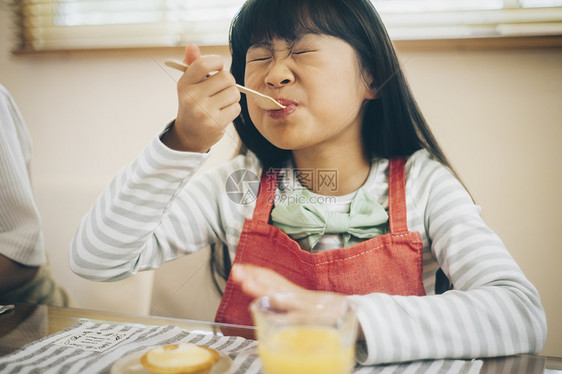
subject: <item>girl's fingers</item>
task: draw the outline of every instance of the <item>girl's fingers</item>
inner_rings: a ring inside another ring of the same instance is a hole
[[[209,104],[214,107],[221,109],[225,108],[240,101],[240,93],[236,86],[230,86],[218,92],[210,97]]]
[[[224,128],[234,120],[241,112],[241,107],[239,103],[240,95],[238,91],[235,87],[231,87],[224,90],[205,100],[201,105],[200,109],[203,113],[202,114],[209,117],[212,122],[219,126]]]
[[[236,283],[240,284],[244,292],[253,297],[257,297],[279,293],[296,292],[302,291],[303,289],[272,270],[251,265],[235,265],[232,270],[233,272],[233,279]]]
[[[169,131],[163,139],[167,145],[176,150],[198,152],[206,152],[223,137],[227,125],[233,121],[239,114],[241,110],[239,104],[240,94],[236,88],[234,77],[228,72],[224,71],[224,59],[219,56],[201,56],[199,48],[195,45],[188,45],[185,50],[185,61],[189,66],[178,82],[177,87],[178,100],[179,104],[173,131]]]
[[[297,310],[306,309],[305,304],[303,304],[304,293],[279,293],[271,295],[270,302],[272,307],[279,310],[288,311]]]
[[[178,82],[178,95],[180,103],[180,111],[183,107],[186,116],[188,116],[195,122],[199,124],[206,121],[210,125],[218,124],[223,127],[227,125],[231,122],[239,115],[238,104],[240,100],[240,94],[234,83],[234,78],[227,72],[222,72],[210,77],[199,83],[189,85],[182,83],[183,81]]]
[[[258,297],[262,296],[262,292],[263,288],[260,284],[256,279],[259,275],[254,268],[246,265],[234,265],[231,271],[232,273],[232,277],[234,282],[239,284],[243,291],[247,294],[252,297]]]
[[[291,282],[277,273],[269,269],[250,265],[241,265],[237,264],[232,269],[232,276],[234,281],[240,285],[245,293],[254,298],[265,296],[270,296],[269,302],[272,308],[282,311],[295,312],[299,315],[308,315],[312,314],[320,321],[333,321],[335,317],[342,315],[348,306],[346,296],[336,293],[307,290]]]
[[[221,71],[216,74],[205,79],[201,82],[197,84],[200,90],[204,91],[208,96],[213,96],[219,93],[228,88],[236,88],[236,81],[233,76],[229,72],[225,71]],[[232,90],[231,93],[238,95],[239,93],[237,88],[236,91]]]
[[[186,65],[190,65],[197,59],[202,56],[201,55],[200,50],[198,46],[194,44],[188,44],[185,48],[184,56],[184,60],[183,61]]]
[[[275,309],[295,313],[296,316],[301,315],[313,315],[318,324],[324,322],[329,323],[339,316],[346,312],[348,307],[347,299],[344,295],[326,292],[305,290],[300,292],[275,294],[270,297],[270,305]]]
[[[240,104],[236,102],[236,103],[230,105],[226,107],[221,109],[215,117],[217,123],[224,128],[232,122],[241,112],[241,108]]]
[[[205,81],[212,75],[217,75],[212,73],[220,72],[224,70],[224,60],[221,56],[215,55],[206,55],[201,57],[200,57],[193,61],[186,70],[182,77],[180,78],[180,82],[187,84],[194,84],[199,83]]]
[[[227,72],[222,72],[205,79],[201,82],[193,84],[188,84],[189,78],[182,77],[178,84],[178,93],[180,100],[184,99],[186,103],[190,103],[195,104],[203,108],[210,113],[222,109],[240,101],[240,93],[235,85],[235,81],[231,74]]]

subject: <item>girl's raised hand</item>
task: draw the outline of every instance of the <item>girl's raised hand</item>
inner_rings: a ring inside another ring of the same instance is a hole
[[[178,113],[174,125],[162,138],[163,142],[172,149],[202,153],[206,152],[221,139],[225,132],[227,125],[233,121],[240,113],[240,94],[235,85],[235,80],[231,73],[224,70],[224,58],[215,55],[201,56],[198,46],[191,44],[185,47],[185,57],[184,61],[189,67],[180,79],[177,86],[178,100]],[[213,72],[217,74],[209,75]]]

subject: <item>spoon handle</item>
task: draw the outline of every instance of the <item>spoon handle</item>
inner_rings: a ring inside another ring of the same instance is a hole
[[[256,96],[267,100],[266,104],[264,105],[268,107],[264,109],[284,109],[285,107],[272,98],[268,96],[238,84],[236,86],[240,92],[247,94]],[[168,60],[163,63],[167,66],[180,71],[185,72],[189,66],[177,61]]]

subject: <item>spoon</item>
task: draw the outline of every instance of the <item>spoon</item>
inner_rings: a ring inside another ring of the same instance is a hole
[[[238,84],[236,86],[239,90],[241,92],[252,97],[257,105],[261,108],[265,110],[278,110],[286,108],[274,99],[268,96],[262,94],[258,92]],[[165,61],[165,65],[180,71],[185,72],[188,67],[188,65],[183,64],[183,63],[171,60]]]

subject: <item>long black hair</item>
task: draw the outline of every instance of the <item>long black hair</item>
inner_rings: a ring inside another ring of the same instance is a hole
[[[388,158],[399,156],[408,156],[422,148],[426,148],[432,155],[446,166],[450,165],[427,124],[409,88],[389,36],[376,10],[369,0],[248,0],[231,23],[230,38],[230,45],[232,56],[231,72],[239,83],[244,82],[246,54],[251,45],[276,37],[292,42],[308,33],[329,35],[343,40],[350,44],[356,52],[362,69],[373,79],[372,88],[379,98],[367,101],[362,126],[362,137],[365,152],[370,159],[375,157]],[[256,154],[263,164],[269,166],[281,166],[291,155],[291,151],[277,148],[261,135],[251,121],[246,104],[246,97],[242,95],[240,116],[233,121],[244,146]]]
[[[378,99],[366,101],[362,127],[362,141],[367,158],[390,158],[398,156],[407,156],[424,147],[438,160],[454,172],[424,118],[409,88],[387,31],[374,7],[369,0],[248,0],[232,21],[229,38],[232,57],[231,72],[239,83],[244,82],[246,54],[251,45],[278,37],[292,43],[308,33],[329,35],[344,40],[352,46],[357,54],[361,68],[373,79],[372,88]],[[266,167],[280,167],[291,157],[291,151],[278,148],[265,139],[254,126],[248,112],[245,95],[241,95],[241,113],[233,122],[242,142],[242,151],[250,149]],[[225,245],[221,255],[213,245],[211,255],[213,280],[217,289],[222,292],[215,273],[226,279],[229,274],[231,265]]]

